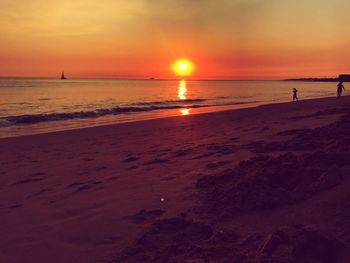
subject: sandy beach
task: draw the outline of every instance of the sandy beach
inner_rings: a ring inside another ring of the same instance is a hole
[[[307,100],[294,103],[273,104],[252,108],[183,116],[12,138],[0,139],[0,246],[1,262],[232,262],[319,263],[350,262],[350,208],[349,204],[350,170],[350,96],[339,99],[333,98]]]

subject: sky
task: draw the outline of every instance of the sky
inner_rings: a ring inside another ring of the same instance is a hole
[[[350,17],[347,13],[350,9],[350,1],[344,0],[160,0],[0,0],[0,76],[59,76],[63,69],[68,77],[174,78],[171,64],[178,58],[189,58],[196,67],[191,78],[202,79],[279,79],[299,77],[334,77],[341,73],[350,73]]]

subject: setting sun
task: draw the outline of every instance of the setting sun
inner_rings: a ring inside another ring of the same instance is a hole
[[[194,65],[193,64],[190,60],[183,58],[184,59],[179,59],[173,63],[172,68],[174,72],[177,76],[187,76],[191,75],[194,69]]]

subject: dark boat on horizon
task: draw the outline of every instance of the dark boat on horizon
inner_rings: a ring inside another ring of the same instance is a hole
[[[64,72],[62,72],[61,76],[61,80],[65,80],[66,78],[64,74]]]

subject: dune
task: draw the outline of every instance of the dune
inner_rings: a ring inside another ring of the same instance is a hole
[[[350,171],[350,97],[328,98],[267,105],[251,108],[182,116],[35,135],[0,139],[0,230],[1,238],[0,245],[1,261],[6,262],[212,262],[337,263],[350,262],[350,207],[349,203]]]

